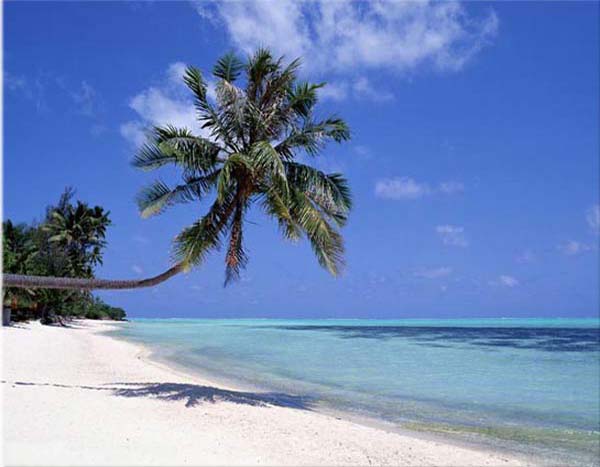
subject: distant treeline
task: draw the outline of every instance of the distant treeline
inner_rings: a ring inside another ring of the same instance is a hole
[[[94,278],[94,267],[102,263],[103,251],[106,245],[105,237],[107,227],[111,225],[108,211],[99,206],[91,207],[81,201],[73,201],[75,191],[71,188],[66,188],[56,205],[48,206],[42,222],[14,224],[10,219],[3,222],[3,272],[8,273],[44,276]],[[3,291],[3,305],[11,307],[13,321],[40,318],[44,324],[62,322],[65,318],[78,317],[94,319],[109,319],[120,320],[125,318],[125,310],[110,306],[87,291],[79,291],[48,289],[15,289],[8,288]]]

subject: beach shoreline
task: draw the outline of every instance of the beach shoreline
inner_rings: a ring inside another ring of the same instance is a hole
[[[540,465],[539,456],[526,452],[522,452],[515,446],[511,449],[507,447],[492,443],[491,439],[467,439],[454,431],[436,432],[426,427],[419,429],[410,429],[397,423],[379,418],[371,414],[355,412],[325,404],[319,400],[317,405],[310,408],[321,414],[331,417],[386,432],[398,434],[422,440],[456,446],[462,448],[490,451],[502,456],[516,457],[530,465]],[[99,333],[110,338],[130,343],[138,348],[138,358],[149,364],[190,380],[205,382],[217,387],[236,391],[257,392],[269,392],[272,388],[240,379],[235,379],[214,373],[204,368],[187,366],[168,357],[159,354],[148,344],[129,340],[125,337],[113,334],[117,326],[108,326]],[[123,325],[123,322],[114,322],[118,325]]]
[[[271,395],[213,380],[153,358],[149,347],[110,336],[111,322],[75,321],[71,328],[41,326],[38,322],[2,329],[3,460],[8,465],[372,465],[531,465],[531,460],[494,450],[462,445],[456,441],[424,433],[415,435],[349,419],[343,415],[311,410],[310,405],[292,395]]]

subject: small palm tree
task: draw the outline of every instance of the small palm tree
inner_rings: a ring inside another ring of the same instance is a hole
[[[5,275],[5,284],[10,286],[77,288],[130,288],[150,286],[163,281],[182,271],[200,265],[209,253],[225,245],[226,283],[236,279],[248,261],[243,239],[245,219],[250,208],[256,205],[277,222],[284,237],[294,241],[304,236],[308,239],[320,265],[336,276],[342,270],[344,253],[343,240],[337,228],[345,225],[351,205],[350,190],[344,177],[339,174],[327,174],[299,161],[318,156],[328,142],[341,142],[349,139],[350,133],[347,124],[337,116],[318,120],[314,111],[318,98],[318,90],[325,84],[314,84],[298,80],[299,59],[284,66],[283,58],[275,59],[268,50],[260,49],[244,63],[233,53],[228,54],[218,60],[212,75],[217,79],[215,103],[208,97],[208,85],[197,68],[187,67],[183,80],[192,93],[202,135],[198,136],[189,129],[169,126],[155,128],[148,142],[134,159],[133,165],[144,170],[153,170],[170,164],[182,170],[182,184],[171,188],[159,180],[141,191],[137,199],[141,214],[146,217],[158,214],[176,203],[203,203],[210,200],[210,204],[205,214],[176,236],[173,250],[174,266],[156,277],[142,280],[116,281],[96,279],[38,278]]]
[[[105,237],[107,228],[111,223],[109,216],[110,212],[105,212],[101,206],[90,207],[79,200],[76,205],[69,204],[62,208],[57,208],[50,212],[46,224],[41,228],[50,234],[49,241],[62,248],[69,257],[76,276],[93,277],[93,267],[98,264],[102,264],[102,257],[101,250],[106,244]]]

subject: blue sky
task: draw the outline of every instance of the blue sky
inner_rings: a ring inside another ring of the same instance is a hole
[[[178,78],[185,63],[209,71],[217,58],[231,49],[245,53],[263,44],[288,57],[304,56],[306,78],[330,82],[322,95],[322,112],[337,112],[351,124],[353,141],[328,148],[317,164],[324,170],[345,172],[351,184],[356,206],[345,229],[348,269],[336,280],[319,268],[306,243],[291,244],[279,239],[275,224],[256,214],[246,228],[250,263],[241,281],[223,289],[223,258],[216,254],[202,267],[150,290],[101,293],[108,302],[124,307],[131,316],[264,317],[378,317],[593,316],[598,314],[599,168],[598,106],[599,6],[597,2],[418,3],[201,3],[9,2],[4,4],[4,217],[19,221],[39,219],[46,205],[56,200],[66,184],[76,186],[79,198],[108,207],[113,217],[105,263],[96,275],[121,278],[154,275],[169,265],[170,239],[202,211],[188,204],[151,219],[140,219],[134,201],[135,193],[154,176],[134,170],[129,164],[146,126],[164,123],[193,124],[193,111]]]

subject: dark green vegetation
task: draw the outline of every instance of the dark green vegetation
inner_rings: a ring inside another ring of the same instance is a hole
[[[193,129],[169,126],[153,128],[146,143],[132,163],[142,170],[152,170],[171,165],[181,171],[182,182],[174,187],[157,180],[138,195],[139,212],[145,217],[161,213],[173,204],[192,203],[191,212],[197,212],[198,205],[206,206],[204,214],[175,237],[173,248],[173,267],[157,276],[141,280],[112,280],[96,279],[77,274],[78,279],[5,274],[5,283],[16,287],[78,289],[121,289],[153,286],[187,269],[201,265],[209,253],[225,247],[225,284],[237,278],[249,259],[244,244],[244,228],[248,213],[261,211],[276,221],[284,238],[294,241],[304,237],[309,241],[320,265],[335,276],[341,271],[344,261],[343,239],[338,229],[345,225],[351,205],[350,191],[344,176],[336,173],[328,174],[301,162],[317,157],[328,143],[349,140],[350,132],[345,122],[336,116],[318,118],[315,110],[319,90],[325,83],[309,83],[299,79],[300,60],[285,64],[283,58],[275,59],[268,50],[260,49],[245,61],[229,53],[217,61],[212,73],[216,82],[215,99],[210,98],[207,81],[196,67],[188,67],[183,79],[192,95],[197,112],[198,127]]]
[[[55,206],[49,206],[41,223],[14,225],[9,219],[3,223],[3,272],[8,273],[42,276],[94,278],[94,266],[102,263],[102,251],[106,244],[105,237],[107,228],[110,224],[109,213],[99,206],[91,207],[80,201],[73,203],[74,190],[67,188]],[[12,319],[16,321],[23,319],[41,318],[43,323],[61,322],[63,318],[82,317],[93,319],[122,319],[126,316],[124,310],[107,305],[98,298],[85,291],[73,290],[34,289],[12,288],[4,289],[3,304],[12,308]]]

